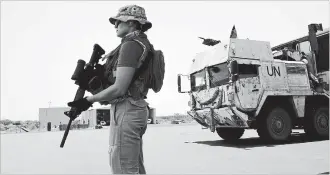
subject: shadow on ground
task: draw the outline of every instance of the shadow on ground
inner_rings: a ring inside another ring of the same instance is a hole
[[[292,134],[288,140],[284,142],[274,143],[268,143],[258,137],[248,138],[239,139],[239,140],[232,142],[227,141],[223,140],[204,141],[200,141],[190,142],[191,143],[202,144],[212,146],[220,146],[229,147],[240,148],[249,150],[249,148],[260,147],[274,147],[279,145],[296,144],[321,141],[328,140],[330,139],[312,139],[305,135],[305,133],[301,133],[297,134]]]

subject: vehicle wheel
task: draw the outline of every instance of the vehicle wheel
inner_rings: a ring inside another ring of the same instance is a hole
[[[238,140],[244,133],[245,129],[239,128],[216,128],[217,133],[222,139],[230,141]]]
[[[258,127],[257,131],[260,138],[270,141],[282,141],[287,140],[287,138],[291,135],[292,129],[292,120],[287,111],[281,107],[277,107],[272,109],[264,116],[258,116],[262,118],[260,118],[258,123]]]
[[[304,126],[305,133],[310,136],[317,137],[329,137],[329,108],[323,106],[318,108],[315,111],[311,112],[311,116],[306,116]]]

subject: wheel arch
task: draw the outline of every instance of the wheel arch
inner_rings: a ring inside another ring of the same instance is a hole
[[[270,109],[278,106],[284,108],[289,114],[289,115],[293,121],[294,124],[294,121],[297,117],[297,111],[295,110],[295,106],[293,101],[293,97],[291,96],[267,96],[264,101],[257,113],[256,116],[257,119],[266,113]]]
[[[329,109],[329,97],[324,95],[314,95],[312,96],[308,96],[306,97],[305,110],[305,117],[309,117],[307,116],[312,114],[315,109],[316,108],[322,106],[328,107]]]

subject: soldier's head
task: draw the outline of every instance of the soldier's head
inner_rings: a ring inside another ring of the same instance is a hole
[[[138,30],[142,32],[144,32],[148,30],[152,27],[152,23],[147,20],[146,14],[144,8],[141,7],[136,5],[130,5],[120,8],[118,14],[114,17],[110,17],[109,19],[110,23],[114,25],[116,29],[117,36],[122,38],[123,37],[129,33]]]

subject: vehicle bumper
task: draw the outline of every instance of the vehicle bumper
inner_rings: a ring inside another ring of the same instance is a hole
[[[213,133],[216,127],[226,127],[245,128],[249,128],[249,126],[248,115],[237,110],[236,107],[223,107],[225,108],[213,109],[209,108],[200,110],[194,110],[188,111],[188,115],[189,115],[200,124],[205,127],[206,127],[210,128]]]

